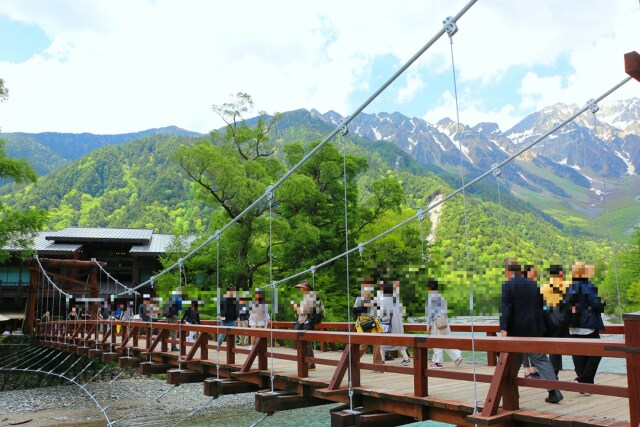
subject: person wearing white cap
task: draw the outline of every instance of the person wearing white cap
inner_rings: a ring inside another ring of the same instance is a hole
[[[298,288],[302,292],[303,296],[299,306],[292,301],[290,303],[291,308],[297,313],[298,317],[294,327],[295,330],[315,330],[315,323],[319,323],[324,315],[324,308],[322,302],[309,285],[309,284],[306,280],[299,283],[294,287]],[[314,358],[313,343],[309,341],[307,348],[307,357]],[[309,366],[309,370],[315,370],[315,364],[310,361]]]

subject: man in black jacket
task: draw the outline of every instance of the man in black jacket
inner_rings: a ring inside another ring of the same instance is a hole
[[[236,295],[236,288],[232,285],[228,285],[226,295],[221,299],[220,306],[220,314],[217,316],[221,326],[229,326],[234,327],[236,326],[239,312],[239,304]],[[221,333],[218,336],[217,344],[220,346],[226,335]]]
[[[507,280],[502,285],[502,309],[500,319],[500,329],[503,336],[530,337],[538,337],[543,336],[546,330],[543,309],[543,298],[535,282],[523,276],[520,265],[512,260],[508,260],[505,269],[505,276]],[[529,353],[530,362],[536,367],[541,378],[549,380],[557,380],[554,370],[546,354]],[[564,397],[559,390],[548,390],[549,394],[545,401],[549,403],[559,403]],[[521,365],[521,353],[517,359],[517,366]]]

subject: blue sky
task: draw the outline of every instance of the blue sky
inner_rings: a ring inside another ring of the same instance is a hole
[[[228,101],[232,92],[245,91],[253,96],[257,109],[272,112],[305,108],[349,114],[441,28],[444,17],[456,14],[468,1],[411,0],[400,3],[377,0],[347,2],[282,0],[275,6],[255,0],[241,0],[227,4],[198,0],[183,2],[168,0],[51,0],[44,2],[5,0],[0,3],[0,73],[11,93],[8,101],[0,104],[0,126],[3,131],[120,133],[171,125],[204,132],[221,125],[210,106]],[[640,7],[637,0],[605,2],[595,0],[479,1],[458,21],[459,31],[453,38],[461,121],[472,126],[481,121],[496,121],[504,131],[535,110],[557,102],[583,104],[625,78],[621,57],[627,51],[640,49]],[[445,35],[365,111],[372,113],[396,111],[433,122],[455,116],[449,40]],[[640,84],[631,82],[613,95],[612,99],[640,98]]]

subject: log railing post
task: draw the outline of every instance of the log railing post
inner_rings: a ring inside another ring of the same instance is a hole
[[[493,351],[488,351],[487,354],[487,362],[488,366],[496,366],[497,362],[497,353]],[[489,336],[496,336],[496,332],[487,332],[486,335]]]
[[[624,326],[627,376],[629,399],[630,423],[631,427],[640,425],[640,311],[632,313],[623,314]]]
[[[428,396],[428,377],[425,376],[425,370],[428,364],[428,348],[426,348],[415,346],[414,349],[414,395],[418,397],[423,397]]]
[[[360,346],[357,344],[351,344],[350,349],[351,347],[351,357],[352,361],[351,368],[351,377],[352,387],[358,387],[361,385],[360,370]],[[346,347],[344,351],[347,351]]]
[[[269,340],[266,338],[259,338],[256,342],[259,348],[258,353],[258,370],[267,370],[268,368],[267,348],[267,344]]]
[[[231,332],[227,332],[226,359],[226,363],[229,364],[235,364],[235,335],[233,331],[229,331]]]
[[[297,374],[299,378],[308,377],[309,373],[308,368],[309,366],[305,359],[307,355],[308,351],[309,342],[298,339],[293,343],[297,351],[296,359],[297,365]],[[297,338],[304,334],[300,333]]]

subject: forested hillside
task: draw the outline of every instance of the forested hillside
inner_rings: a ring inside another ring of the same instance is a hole
[[[238,123],[237,134],[230,136],[225,128],[199,140],[191,137],[153,135],[123,144],[102,147],[41,178],[36,184],[5,186],[2,200],[10,206],[43,208],[49,212],[48,229],[58,229],[69,226],[146,227],[160,233],[193,234],[201,237],[196,244],[216,231],[278,179],[334,127],[304,109],[279,116],[267,116]],[[466,215],[469,229],[467,246],[462,195],[445,202],[439,215],[427,216],[421,225],[417,220],[350,255],[352,284],[356,284],[357,278],[381,269],[391,276],[404,278],[403,295],[411,314],[421,314],[426,275],[441,277],[455,313],[468,313],[469,284],[476,286],[476,313],[496,313],[499,296],[503,258],[514,257],[543,269],[550,263],[569,264],[579,259],[598,263],[600,278],[611,311],[618,302],[608,242],[591,234],[587,228],[567,225],[516,198],[492,176],[467,192]],[[275,192],[271,215],[273,258],[269,260],[269,205],[263,204],[221,237],[221,282],[233,282],[245,289],[261,286],[327,260],[344,250],[344,206],[343,145],[340,137],[328,145]],[[433,165],[424,167],[398,145],[385,141],[371,141],[350,133],[346,139],[350,247],[365,242],[430,205],[435,198],[447,196],[460,185],[460,178]],[[345,263],[342,259],[318,271],[312,278],[327,301],[342,301],[345,293]],[[633,275],[634,246],[617,246],[625,261],[620,263],[623,306],[632,307],[640,302],[634,290],[637,285]],[[204,277],[204,286],[215,286],[215,245],[210,245],[186,264],[189,278]],[[160,288],[171,289],[178,277],[165,276]],[[180,254],[168,255],[166,263],[175,262]],[[433,244],[425,241],[434,230]],[[329,313],[340,318],[343,313]]]

